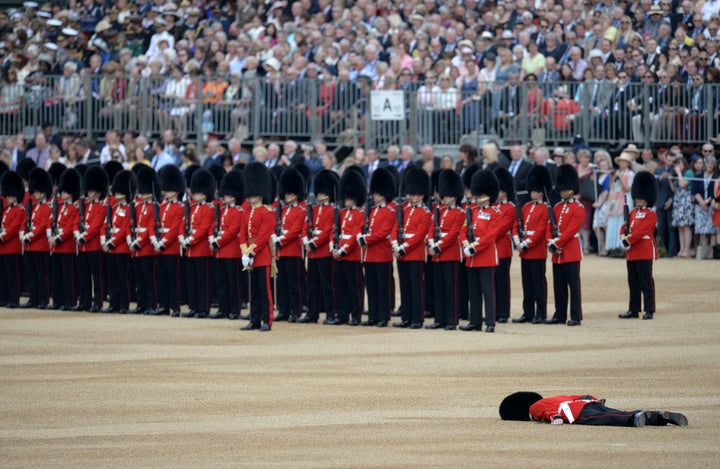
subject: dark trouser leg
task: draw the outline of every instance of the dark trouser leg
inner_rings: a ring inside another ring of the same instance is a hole
[[[281,258],[277,260],[277,286],[275,292],[275,298],[277,302],[278,312],[278,320],[284,319],[288,319],[290,315],[290,301],[289,284],[292,283],[291,276],[292,276],[290,258]]]
[[[637,267],[634,263],[636,261],[626,261],[628,279],[629,297],[629,302],[628,311],[638,313],[641,309],[641,292],[639,287]]]
[[[4,272],[0,273],[0,281],[1,285],[0,296],[0,303],[11,304],[17,305],[19,301],[19,297],[22,284],[22,275],[20,267],[20,256],[17,254],[7,254],[2,256],[2,267]]]
[[[460,266],[459,262],[454,261],[434,262],[435,289],[436,301],[435,322],[439,323],[446,326],[456,326],[458,319],[458,301],[457,286],[459,278],[458,270]]]
[[[555,312],[553,317],[557,319],[561,322],[567,322],[568,289],[568,281],[566,278],[566,273],[564,268],[565,264],[553,264],[553,283],[555,302]]]
[[[480,288],[481,283],[480,268],[468,268],[468,277],[469,283],[474,287],[469,289],[470,303],[469,323],[476,326],[481,324],[482,320],[482,288]]]
[[[458,319],[468,319],[468,313],[469,293],[468,286],[468,268],[461,261],[458,268],[458,284],[456,288],[457,289],[458,303]]]
[[[110,295],[110,304],[112,308],[120,310],[122,309],[127,310],[129,305],[129,281],[128,276],[130,261],[130,254],[112,254],[108,256],[109,268],[109,285],[112,289]]]
[[[210,309],[210,293],[209,276],[210,262],[212,258],[208,256],[209,257],[204,257],[190,258],[191,266],[193,273],[194,282],[190,284],[195,291],[194,296],[195,306],[194,310],[198,313],[207,314]]]
[[[199,297],[198,292],[199,288],[198,283],[199,279],[195,261],[195,258],[186,258],[185,262],[186,272],[186,284],[187,288],[185,293],[190,311],[198,312],[198,299]]]
[[[580,425],[624,426],[634,426],[634,416],[639,410],[628,412],[610,408],[605,406],[600,403],[590,403],[583,408],[580,414],[576,419],[574,423]]]
[[[565,277],[568,284],[570,296],[570,318],[576,321],[580,321],[583,319],[582,310],[581,287],[580,276],[580,261],[562,264],[565,271]]]
[[[628,274],[630,277],[630,270],[632,269],[634,280],[634,285],[636,292],[638,309],[630,311],[638,312],[641,311],[640,304],[641,293],[644,304],[644,311],[648,313],[655,313],[655,302],[654,281],[652,273],[653,260],[640,260],[638,261],[628,261]],[[631,304],[632,302],[632,294],[631,296]]]
[[[349,314],[351,297],[353,286],[350,282],[349,266],[350,262],[339,261],[336,264],[334,279],[335,279],[335,287],[334,308],[337,319],[343,322],[349,322]]]
[[[425,290],[425,300],[424,302],[426,310],[432,313],[434,312],[435,302],[434,278],[433,274],[434,270],[434,264],[429,257],[424,264],[423,269],[424,281],[424,285],[429,286]]]
[[[318,311],[322,311],[326,313],[328,317],[334,317],[335,313],[333,308],[334,304],[334,276],[333,274],[335,263],[333,259],[329,257],[325,258],[317,259],[320,267],[320,274],[322,290],[321,289],[322,297],[322,308]]]
[[[48,252],[39,252],[34,254],[34,268],[37,275],[37,286],[38,290],[37,303],[39,305],[48,305],[50,298],[50,283],[49,279],[51,274],[50,269],[50,257]]]
[[[132,257],[132,269],[134,276],[134,283],[131,288],[135,291],[135,298],[137,307],[141,312],[146,309],[147,301],[147,294],[146,287],[148,283],[142,266],[141,258],[137,257]]]
[[[217,295],[218,293],[219,307],[218,312],[233,315],[239,315],[240,297],[240,286],[238,283],[238,277],[240,270],[240,263],[238,258],[225,258],[217,260],[217,264],[220,268],[216,277],[218,284]]]
[[[496,317],[506,319],[510,317],[510,300],[511,296],[510,283],[510,267],[512,258],[501,258],[499,261],[499,265],[495,267],[494,272],[496,311]]]
[[[495,298],[494,273],[495,267],[483,267],[478,270],[480,270],[480,283],[479,285],[482,291],[482,294],[484,301],[485,314],[484,318],[486,326],[494,326],[496,313],[495,311],[496,305]]]
[[[402,322],[422,323],[424,315],[424,302],[423,261],[401,261],[397,263],[400,282],[400,287],[402,311]]]
[[[141,287],[144,291],[145,303],[141,306],[139,303],[138,306],[143,308],[143,310],[151,310],[157,307],[156,256],[146,256],[138,258],[140,269],[137,269],[142,272],[143,281],[142,285],[138,284],[138,291]]]
[[[308,259],[307,283],[308,289],[308,309],[307,318],[314,320],[318,320],[320,311],[323,308],[324,296],[322,281],[323,277],[322,268],[322,259],[313,259]]]
[[[545,319],[547,315],[547,294],[546,271],[546,263],[545,259],[521,259],[521,266],[524,297],[523,304],[524,316],[531,320],[534,318]]]
[[[93,285],[90,271],[89,256],[87,252],[79,252],[77,256],[77,282],[79,301],[79,306],[88,307],[92,305],[92,289]]]
[[[379,311],[379,281],[380,283],[378,268],[378,263],[365,263],[365,273],[368,302],[368,322],[375,323],[378,321]]]
[[[106,257],[103,252],[99,251],[85,253],[87,257],[90,274],[92,278],[92,305],[101,309],[105,300],[104,296],[106,293],[107,285],[106,278]]]
[[[26,252],[23,257],[24,270],[26,279],[26,285],[28,296],[28,303],[33,306],[40,304],[38,300],[38,280],[40,273],[35,268],[37,253],[35,252]]]
[[[252,298],[251,317],[251,323],[255,324],[266,323],[272,326],[273,308],[271,293],[270,271],[269,267],[254,267],[250,273],[251,279]]]
[[[176,255],[162,255],[158,257],[158,286],[159,304],[160,308],[171,310],[179,310],[178,288],[180,275],[178,267],[180,257]]]
[[[74,305],[75,301],[75,254],[55,254],[54,271],[57,275],[54,282],[59,290],[56,305],[61,306],[70,307]]]

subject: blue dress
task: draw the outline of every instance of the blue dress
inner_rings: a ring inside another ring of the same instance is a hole
[[[674,227],[693,225],[695,217],[692,200],[691,185],[689,185],[684,189],[677,188],[673,198],[672,213],[672,220],[671,225]],[[682,177],[689,178],[695,177],[692,170],[686,170]]]

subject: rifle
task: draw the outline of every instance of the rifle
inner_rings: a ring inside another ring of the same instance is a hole
[[[186,199],[184,203],[184,211],[185,223],[184,227],[185,235],[188,236],[190,235],[191,227],[191,213],[190,204],[189,200]]]
[[[369,224],[370,216],[372,208],[372,194],[368,194],[368,197],[366,201],[365,208],[365,216],[362,234],[364,236],[368,234],[369,228]],[[363,237],[360,241],[361,246],[368,246]]]
[[[547,189],[544,187],[544,192],[546,200],[548,211],[549,219],[551,226],[551,234],[553,239],[559,237],[559,232],[557,222],[555,218],[553,207],[550,205],[548,197]],[[554,253],[558,253],[558,248],[551,244],[550,245],[550,250]]]
[[[109,242],[112,237],[112,217],[113,219],[112,205],[107,203],[106,208],[106,242]]]
[[[33,213],[32,205],[32,201],[31,197],[28,196],[28,198],[26,204],[26,215],[25,234],[29,233],[32,229],[32,211]]]
[[[440,239],[440,217],[439,202],[436,202],[433,212],[433,219],[434,229],[433,240],[436,245]]]
[[[153,207],[153,214],[155,225],[155,234],[159,242],[162,238],[162,230],[160,213],[160,209],[159,205],[155,196],[154,187],[154,182],[152,185],[153,201],[152,199]]]
[[[56,195],[53,199],[52,211],[51,234],[53,238],[56,238],[58,233],[58,200]]]
[[[214,204],[214,216],[215,224],[213,230],[213,234],[216,239],[220,231],[221,215],[221,208],[219,202],[218,204]]]
[[[623,218],[625,225],[625,236],[629,236],[630,234],[630,223],[629,216],[630,212],[629,207],[627,200],[627,196],[625,196],[624,199],[623,214]]]
[[[519,204],[518,199],[516,187],[515,186],[514,195],[514,202],[515,206],[516,216],[518,227],[518,234],[519,240],[521,243],[524,239],[524,233],[522,213],[522,208]],[[513,183],[514,185],[514,180]]]
[[[333,207],[334,227],[334,240],[334,248],[338,249],[340,245],[341,235],[341,226],[340,213],[339,202],[337,199],[337,188],[334,188],[335,194],[334,198],[335,202]]]
[[[128,204],[129,215],[130,221],[130,231],[131,241],[134,242],[137,236],[136,212],[135,201],[131,198]]]
[[[85,198],[82,193],[78,203],[79,220],[78,229],[81,234],[85,231]]]
[[[308,229],[307,234],[308,240],[312,240],[314,236],[314,230],[313,209],[311,203],[308,201],[306,205],[306,216],[308,224]],[[279,232],[278,236],[281,234]]]
[[[471,245],[475,240],[472,217],[472,210],[469,203],[465,210],[466,212],[467,234],[467,240]]]
[[[398,198],[397,203],[397,216],[398,228],[397,241],[398,245],[402,245],[404,241],[404,234],[405,236],[404,227],[404,216],[402,202],[403,204],[402,198]]]

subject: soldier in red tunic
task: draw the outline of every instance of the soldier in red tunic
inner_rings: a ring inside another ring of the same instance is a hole
[[[3,198],[2,217],[0,229],[0,306],[11,308],[18,307],[22,278],[20,262],[20,257],[22,249],[20,237],[20,232],[26,222],[26,212],[22,205],[25,194],[24,183],[20,175],[14,172],[7,171],[3,175],[0,184],[0,192]]]
[[[160,222],[155,232],[150,234],[150,239],[157,254],[158,270],[157,280],[158,286],[158,308],[154,314],[161,315],[171,314],[174,318],[180,316],[180,300],[179,296],[180,274],[180,246],[179,237],[183,231],[184,217],[184,210],[183,205],[179,198],[185,193],[185,181],[179,169],[173,165],[166,165],[161,168],[158,173],[164,201],[160,204],[158,217]]]
[[[438,183],[438,191],[442,201],[442,205],[435,208],[433,216],[433,224],[428,234],[429,244],[427,252],[432,256],[435,297],[435,322],[426,326],[425,329],[436,329],[455,330],[458,322],[458,286],[461,255],[460,232],[465,222],[466,216],[464,210],[458,205],[463,196],[464,190],[460,176],[450,169],[440,172]]]
[[[223,205],[221,209],[218,231],[209,240],[210,245],[215,251],[218,269],[216,276],[218,284],[217,292],[219,305],[217,313],[210,315],[211,319],[227,318],[232,319],[239,319],[241,298],[240,292],[239,275],[241,267],[240,261],[241,257],[239,238],[244,213],[241,205],[244,200],[244,193],[242,172],[238,170],[233,170],[226,173],[220,182],[219,195],[222,199]]]
[[[316,174],[314,181],[314,188],[316,195],[316,204],[311,208],[312,226],[307,219],[304,228],[306,235],[303,240],[308,260],[307,285],[308,291],[308,313],[298,322],[318,322],[320,312],[326,312],[325,322],[334,321],[335,313],[334,261],[330,249],[330,243],[333,235],[334,211],[333,205],[337,193],[338,179],[337,175],[329,170],[323,169]]]
[[[75,263],[77,251],[75,239],[79,234],[79,212],[76,203],[81,194],[81,185],[82,177],[77,170],[70,168],[65,170],[59,180],[58,191],[62,200],[57,211],[57,220],[53,221],[51,229],[47,235],[53,258],[52,267],[53,291],[53,309],[70,310],[75,306],[76,299],[75,292]]]
[[[497,234],[496,245],[498,252],[499,263],[494,272],[496,311],[496,320],[500,323],[506,323],[510,315],[510,304],[511,292],[510,269],[513,251],[512,236],[517,234],[517,221],[516,208],[513,201],[515,197],[513,176],[506,168],[498,167],[495,172],[499,182],[499,192],[496,204],[501,213]]]
[[[647,320],[653,319],[655,308],[655,300],[654,281],[652,273],[653,262],[657,257],[657,248],[654,235],[658,217],[653,209],[657,196],[657,183],[653,174],[648,172],[639,172],[634,178],[631,190],[631,194],[634,201],[635,208],[630,212],[628,221],[621,229],[621,238],[623,247],[626,251],[629,293],[629,308],[627,312],[619,314],[620,319],[638,318],[641,310],[641,296],[644,300],[645,312],[641,319]]]
[[[568,293],[570,300],[570,320],[566,322],[568,326],[577,326],[581,324],[582,316],[580,274],[580,263],[582,256],[579,234],[584,218],[584,206],[574,196],[579,192],[579,182],[577,172],[573,166],[566,164],[558,166],[556,178],[556,189],[563,199],[554,206],[554,215],[557,222],[557,235],[548,241],[548,249],[552,252],[553,272],[553,280],[555,303],[555,312],[552,318],[545,321],[551,324],[565,323],[567,317],[568,299]]]
[[[25,244],[24,253],[28,282],[28,302],[20,306],[26,308],[46,309],[50,296],[49,277],[50,273],[49,258],[50,247],[46,233],[50,226],[52,209],[48,201],[52,196],[53,184],[51,176],[43,168],[33,168],[29,174],[29,193],[35,201],[30,203],[30,210],[27,216],[25,228],[30,228],[21,233],[21,240]]]
[[[191,310],[181,315],[185,317],[206,318],[211,308],[210,267],[213,251],[208,240],[213,234],[214,222],[214,211],[213,204],[216,188],[216,180],[212,173],[204,169],[198,169],[192,176],[190,185],[192,197],[195,202],[190,215],[189,232],[179,238],[180,243],[187,255],[188,283],[188,305]]]
[[[275,214],[270,205],[272,201],[271,187],[272,183],[269,171],[262,163],[252,162],[247,165],[243,171],[243,176],[245,195],[250,205],[240,233],[240,244],[242,255],[241,261],[244,268],[250,270],[250,322],[240,330],[251,330],[270,331],[272,326],[273,312],[272,292],[270,282],[270,269],[272,257],[270,247],[271,237],[275,228]]]
[[[361,247],[356,243],[357,236],[361,234],[364,223],[364,213],[359,206],[366,198],[366,179],[357,171],[345,171],[339,185],[339,194],[337,204],[343,204],[344,209],[335,208],[334,231],[330,247],[335,262],[334,291],[334,308],[336,315],[335,319],[328,318],[324,324],[335,325],[347,324],[357,326],[361,319],[363,300],[363,286],[364,282],[361,261]]]
[[[460,267],[458,271],[459,279],[457,288],[458,292],[458,316],[459,320],[467,320],[469,317],[469,292],[467,259],[461,255]],[[465,200],[461,207],[466,214],[466,219],[468,208],[473,211],[477,206],[476,201],[471,189],[472,179],[473,175],[481,169],[478,164],[471,164],[460,172],[464,188],[464,196]]]
[[[425,308],[424,304],[425,294],[424,274],[423,269],[426,258],[425,246],[427,234],[432,224],[432,214],[425,204],[430,200],[430,177],[421,167],[411,166],[406,169],[403,175],[405,179],[404,186],[407,197],[407,202],[400,206],[398,218],[398,235],[392,242],[392,248],[397,261],[400,285],[401,303],[401,323],[393,323],[394,327],[419,329],[423,326]]]
[[[157,308],[156,255],[150,236],[157,232],[154,209],[154,201],[160,198],[160,183],[158,175],[152,167],[147,166],[140,169],[137,174],[138,188],[138,194],[142,201],[135,204],[136,220],[135,237],[129,240],[129,244],[135,266],[135,277],[137,297],[137,312],[144,314],[153,314]]]
[[[549,193],[552,186],[551,175],[545,166],[533,166],[528,173],[527,186],[531,200],[522,207],[521,216],[522,221],[518,228],[518,236],[514,239],[521,261],[521,275],[523,291],[523,314],[518,318],[513,318],[512,323],[520,323],[531,322],[535,324],[542,324],[547,318],[547,286],[546,275],[547,243],[550,233],[548,207],[544,200],[544,194]]]
[[[470,219],[466,221],[464,228],[461,232],[460,237],[468,271],[469,285],[473,286],[469,290],[470,308],[469,323],[459,329],[466,331],[482,330],[482,307],[484,302],[486,332],[494,333],[495,321],[495,305],[494,270],[498,263],[498,257],[496,245],[497,232],[501,221],[501,212],[494,204],[497,199],[499,184],[493,171],[483,170],[472,175],[471,188],[473,197],[477,206],[470,210]]]
[[[306,210],[300,205],[305,200],[305,182],[302,175],[293,168],[284,171],[280,177],[278,205],[275,212],[280,217],[276,222],[279,227],[279,233],[271,235],[271,244],[277,260],[277,286],[276,297],[278,305],[278,314],[273,320],[296,322],[302,312],[301,280],[304,267],[302,241]]]
[[[105,256],[103,255],[100,241],[106,216],[106,207],[104,200],[107,196],[109,184],[108,176],[104,169],[98,166],[90,166],[84,176],[84,188],[86,193],[84,220],[82,220],[77,239],[78,251],[78,289],[79,301],[78,310],[85,310],[96,313],[102,308],[106,291],[105,270]]]
[[[395,194],[395,177],[382,167],[373,172],[370,184],[373,205],[367,221],[367,232],[357,235],[357,242],[364,247],[364,255],[366,286],[368,301],[368,319],[361,324],[365,326],[371,326],[386,327],[391,316],[392,304],[390,297],[392,276],[392,252],[390,239],[393,231],[397,225],[396,212],[389,204]]]
[[[102,309],[103,313],[116,312],[122,314],[127,314],[129,309],[130,287],[129,279],[130,259],[130,251],[127,242],[127,238],[130,233],[130,222],[129,203],[133,202],[137,184],[136,177],[131,171],[123,170],[116,174],[111,187],[111,192],[116,202],[113,206],[107,205],[112,208],[106,216],[106,221],[101,240],[103,251],[107,253],[108,267],[108,291],[110,299],[108,308]]]

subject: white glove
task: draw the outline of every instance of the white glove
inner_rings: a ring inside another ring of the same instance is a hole
[[[185,236],[183,235],[179,235],[178,238],[179,243],[184,246],[185,244]]]
[[[309,242],[309,240],[307,236],[303,236],[301,239],[303,246],[307,246]]]
[[[252,265],[252,259],[249,255],[245,254],[243,254],[241,259],[243,268],[244,267],[248,267]]]
[[[525,251],[528,249],[529,245],[528,239],[518,244],[517,249],[519,251]]]
[[[512,241],[515,248],[517,249],[517,248],[520,244],[521,243],[520,239],[518,235],[514,235],[512,238]]]
[[[463,248],[463,253],[464,253],[466,257],[472,257],[473,254],[471,248],[468,246],[467,246]]]
[[[270,239],[272,247],[273,246],[275,246],[278,239],[277,235],[276,234],[272,234]]]

